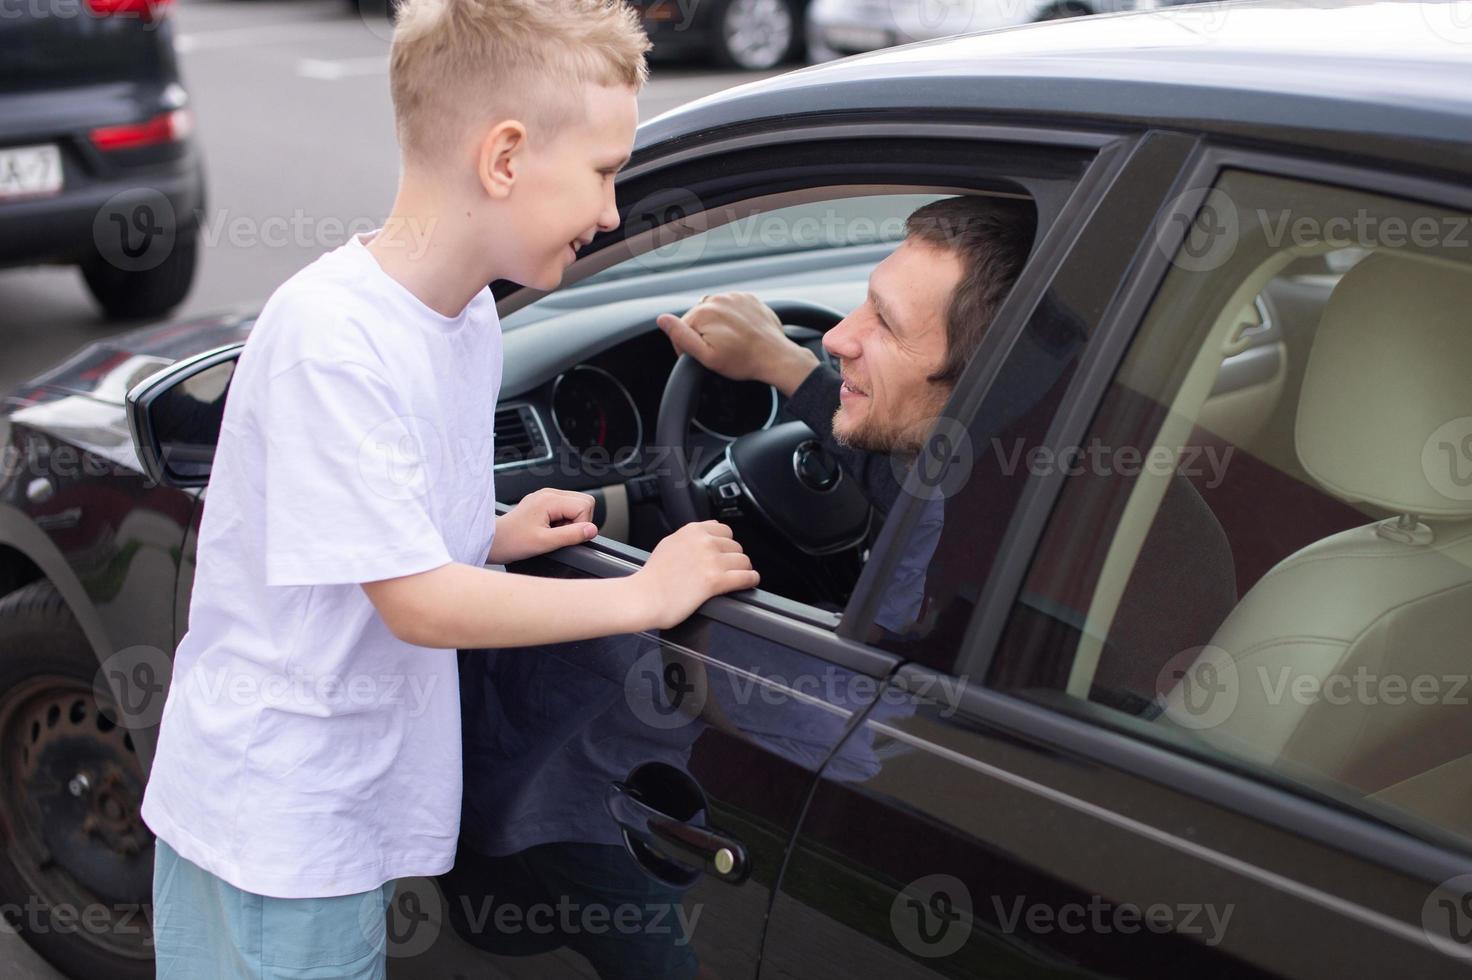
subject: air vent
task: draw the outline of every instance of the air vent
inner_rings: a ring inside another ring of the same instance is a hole
[[[545,429],[535,408],[527,403],[504,405],[496,411],[494,422],[495,470],[537,462],[552,458]]]

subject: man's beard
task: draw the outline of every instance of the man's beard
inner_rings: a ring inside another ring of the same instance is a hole
[[[843,407],[835,410],[833,421],[833,433],[835,441],[844,448],[884,453],[893,453],[900,452],[901,434],[896,428],[888,428],[878,421],[872,412],[856,426],[848,430],[840,429],[840,419],[843,414]]]
[[[869,411],[858,425],[846,430],[841,430],[839,421],[844,411],[841,405],[835,412],[833,418],[833,435],[836,442],[846,448],[908,456],[918,455],[926,436],[934,426],[950,393],[950,389],[946,388],[935,392],[932,403],[920,420],[908,425],[890,422],[871,405]]]

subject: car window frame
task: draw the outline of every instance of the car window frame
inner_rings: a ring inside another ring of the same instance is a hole
[[[1117,149],[1129,139],[1117,134],[1062,128],[960,123],[875,123],[832,126],[789,125],[675,149],[663,156],[642,157],[622,174],[618,192],[621,216],[655,183],[667,184],[691,165],[707,167],[734,151],[790,147],[795,139],[841,146],[859,139],[892,153],[897,141],[915,144],[928,139],[961,140],[963,148],[983,147],[994,153],[1052,151],[1088,156],[1076,178],[1064,185],[1051,197],[1036,197],[1040,226],[1049,229],[1064,222],[1059,215],[1086,212],[1117,160]],[[798,648],[874,676],[886,676],[901,660],[858,639],[868,624],[853,612],[871,610],[873,603],[858,588],[873,588],[879,579],[864,576],[842,615],[759,590],[711,599],[696,613],[739,627],[781,632]],[[544,557],[549,561],[574,567],[585,574],[606,577],[631,573],[647,558],[647,552],[607,539],[597,538]],[[888,188],[946,184],[933,174],[864,181],[849,174],[832,176],[812,189],[869,182]],[[1067,252],[1035,249],[1024,275],[1047,281]],[[546,294],[519,287],[497,298],[503,319]],[[617,233],[601,235],[569,270],[569,276],[604,249],[622,244],[624,237]],[[980,190],[1006,179],[995,172],[978,171],[971,182]],[[770,195],[770,185],[752,182],[734,202]],[[883,535],[870,564],[882,555]],[[732,202],[713,199],[712,206],[723,207]],[[648,231],[644,228],[633,228],[628,238]],[[871,178],[883,171],[870,163]],[[1015,332],[1005,327],[998,336],[1009,336]]]

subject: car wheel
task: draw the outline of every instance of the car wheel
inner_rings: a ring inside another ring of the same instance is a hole
[[[799,34],[796,14],[790,0],[726,0],[716,18],[714,34],[714,53],[722,64],[748,70],[763,70],[772,68],[785,61],[794,53]]]
[[[180,238],[161,263],[151,268],[131,271],[119,268],[95,252],[82,263],[83,278],[108,320],[135,319],[162,316],[182,302],[192,286],[198,258],[198,241],[196,235]]]
[[[151,904],[154,839],[139,815],[145,775],[128,730],[112,722],[117,715],[110,700],[100,704],[93,688],[99,665],[91,647],[58,591],[47,581],[21,587],[0,600],[0,823],[9,833],[0,857],[0,903],[9,927],[20,933],[40,954],[68,975],[143,979],[153,976]]]

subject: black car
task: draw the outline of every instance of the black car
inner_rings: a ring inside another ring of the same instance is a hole
[[[506,366],[496,418],[496,485],[502,506],[545,484],[594,493],[603,536],[514,568],[564,578],[629,575],[673,524],[711,512],[730,521],[763,575],[763,590],[714,599],[676,629],[540,649],[461,652],[465,803],[456,868],[436,880],[401,880],[390,919],[394,976],[1044,977],[1463,976],[1472,957],[1472,713],[1467,710],[1472,581],[1472,45],[1443,4],[1370,4],[1328,9],[1293,3],[1200,7],[1051,24],[884,51],[744,87],[646,123],[619,188],[624,225],[589,244],[559,291],[545,297],[499,283]],[[148,976],[151,836],[137,815],[175,645],[184,631],[212,449],[248,318],[140,330],[93,346],[8,396],[0,504],[1,903],[33,945],[77,975]],[[724,381],[675,356],[653,319],[725,289],[756,292],[807,345],[864,299],[866,279],[918,204],[953,194],[1003,195],[1032,203],[1039,230],[1030,258],[918,458],[894,460],[904,490],[881,514],[828,471],[773,389]]]
[[[190,135],[194,121],[173,51],[172,0],[78,0],[74,2],[12,4],[0,18],[0,267],[55,263],[79,266],[89,289],[108,318],[137,318],[162,316],[183,300],[192,284],[197,258],[197,230],[205,194],[201,157]]]

